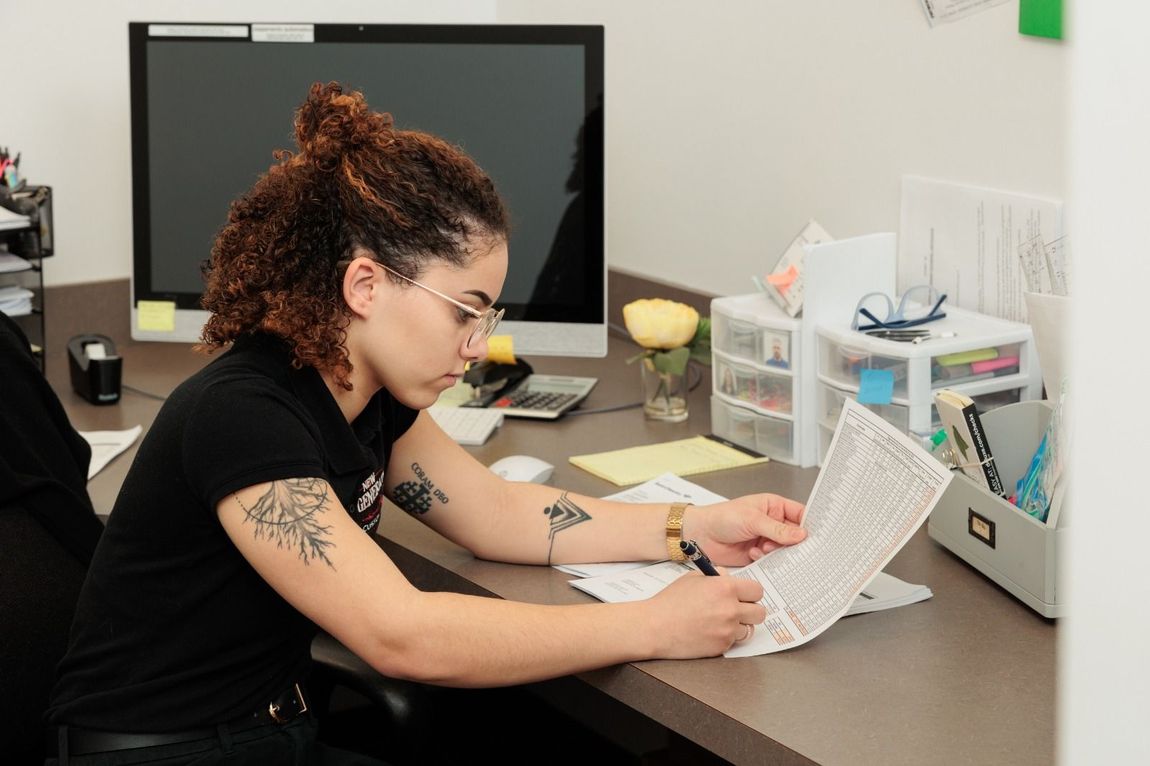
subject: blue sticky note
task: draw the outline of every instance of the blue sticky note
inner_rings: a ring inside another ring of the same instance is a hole
[[[862,369],[860,373],[860,387],[857,401],[862,404],[877,404],[882,405],[891,403],[893,395],[894,383],[894,375],[893,370],[874,369]]]

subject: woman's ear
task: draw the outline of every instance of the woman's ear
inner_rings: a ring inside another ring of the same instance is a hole
[[[345,271],[342,284],[342,292],[345,302],[353,314],[360,317],[366,317],[373,309],[382,294],[378,289],[380,274],[380,269],[370,257],[360,256],[353,259]]]

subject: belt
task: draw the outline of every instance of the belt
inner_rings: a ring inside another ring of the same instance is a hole
[[[85,729],[68,726],[50,728],[46,744],[48,757],[60,756],[61,731],[67,743],[67,751],[70,756],[162,746],[219,737],[219,727],[210,727],[174,732],[152,733],[111,732]],[[266,707],[224,724],[229,732],[234,733],[265,725],[284,725],[304,714],[309,709],[300,684],[296,683],[269,703]]]

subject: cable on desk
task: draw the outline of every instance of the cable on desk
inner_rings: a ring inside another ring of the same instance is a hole
[[[125,384],[121,384],[122,389],[144,397],[154,399],[160,401],[165,401],[167,397],[151,393]]]
[[[573,409],[565,413],[564,417],[570,417],[578,415],[587,415],[614,412],[639,407],[643,405],[642,401],[624,404],[590,409]],[[687,368],[688,379],[688,391],[694,391],[703,380],[703,372],[698,367],[698,363],[694,360],[689,360]],[[694,380],[690,380],[692,370],[694,373]]]
[[[563,417],[570,417],[578,415],[585,415],[605,413],[618,411],[642,406],[643,402],[639,401],[626,404],[617,405],[586,410],[577,408],[568,411]]]

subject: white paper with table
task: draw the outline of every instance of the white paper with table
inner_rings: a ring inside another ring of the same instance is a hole
[[[951,473],[897,429],[852,400],[847,400],[826,458],[806,506],[803,524],[809,534],[802,543],[777,550],[730,575],[757,580],[764,587],[767,618],[751,639],[725,653],[729,657],[760,655],[797,646],[814,638],[851,610],[857,598],[923,523],[951,480]],[[669,561],[614,575],[571,582],[575,586],[607,602],[646,599],[689,570],[689,565]]]

